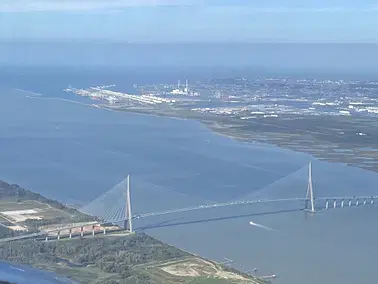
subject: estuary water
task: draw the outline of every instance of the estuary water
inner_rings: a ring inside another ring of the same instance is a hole
[[[301,197],[305,196],[307,183],[307,163],[313,159],[314,192],[319,196],[369,195],[378,194],[378,174],[342,165],[316,161],[311,156],[257,143],[242,143],[213,133],[197,122],[185,120],[110,111],[89,106],[82,102],[74,103],[41,91],[42,95],[6,88],[0,90],[0,179],[17,184],[63,202],[85,204],[112,188],[128,174],[132,174],[132,205],[135,214],[209,203],[243,199]],[[274,283],[291,284],[345,283],[349,284],[374,282],[378,232],[377,223],[378,207],[373,205],[322,211],[314,215],[308,215],[300,210],[304,204],[249,205],[218,208],[136,220],[135,227],[168,243],[189,251],[221,262],[228,258],[234,260],[233,267],[247,271],[258,268],[258,275],[277,274]],[[259,226],[249,225],[251,221]]]

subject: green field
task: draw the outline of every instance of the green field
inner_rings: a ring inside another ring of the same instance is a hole
[[[230,271],[217,263],[197,257],[161,242],[144,234],[134,234],[127,236],[115,236],[109,237],[105,235],[87,238],[48,242],[28,240],[0,244],[0,259],[27,264],[63,275],[81,283],[106,284],[134,284],[184,284],[197,283],[201,284],[246,283],[254,284],[265,283],[236,271]]]
[[[54,200],[48,199],[38,194],[31,192],[16,185],[12,185],[0,180],[0,237],[12,237],[30,232],[40,231],[42,227],[76,223],[89,221],[93,221],[94,217],[86,215],[72,208],[66,206]],[[11,213],[10,211],[23,211],[26,210],[34,210],[34,212],[21,212]],[[20,225],[24,230],[19,231]],[[8,214],[2,214],[1,212],[5,213],[8,211]]]
[[[229,280],[216,278],[206,277],[199,277],[189,281],[188,284],[227,284],[240,283],[240,282]],[[249,283],[251,283],[250,281]]]
[[[96,267],[88,267],[72,268],[61,265],[41,263],[33,265],[39,268],[55,272],[60,275],[65,275],[84,284],[88,283],[104,283],[111,280],[118,281],[118,283],[125,283],[129,284],[134,283],[141,283],[136,279],[123,279],[113,273],[106,273]],[[151,277],[151,279],[157,283],[172,284],[225,284],[260,283],[251,280],[247,281],[241,281],[230,279],[223,279],[210,276],[188,277],[177,277],[164,273],[160,273],[156,271],[143,271]]]
[[[224,267],[211,261],[205,260],[159,241],[142,233],[130,234],[114,233],[107,235],[99,235],[81,238],[50,241],[28,239],[17,241],[0,243],[0,259],[12,262],[21,263],[48,270],[73,279],[80,283],[107,284],[155,284],[224,283],[264,283],[238,272],[230,271]],[[56,226],[56,224],[93,221],[93,217],[81,213],[54,200],[47,199],[42,196],[6,182],[0,181],[0,212],[8,211],[34,209],[36,213],[15,214],[7,216],[0,216],[0,222],[9,226],[7,219],[13,219],[14,225],[27,226],[29,231],[40,231],[42,226]],[[25,233],[22,231],[16,231],[0,225],[0,237],[4,238],[17,236]],[[37,221],[27,216],[35,215],[43,219]]]
[[[216,284],[231,283],[267,283],[265,282],[259,282],[259,280],[247,275],[243,275],[237,272],[231,272],[224,269],[224,267],[214,262],[205,260],[198,257],[186,257],[186,258],[165,262],[148,264],[140,266],[137,269],[149,274],[151,278],[159,283],[175,284],[178,283],[188,284],[193,283],[212,283]]]
[[[53,264],[43,263],[37,263],[32,266],[49,271],[55,272],[59,275],[63,275],[84,284],[87,283],[94,283],[96,279],[98,283],[101,283],[101,280],[108,279],[113,277],[114,279],[114,274],[105,273],[98,268],[89,268],[85,267],[81,268],[71,268],[63,265],[52,263]]]
[[[37,208],[43,210],[43,209],[47,209],[49,208],[47,204],[40,203],[36,201],[32,200],[29,200],[17,202],[17,200],[13,198],[13,199],[0,200],[0,211],[2,212],[6,211],[21,210],[33,209]]]
[[[0,212],[24,210],[28,210],[32,209],[36,211],[37,213],[26,214],[30,216],[30,220],[35,216],[43,219],[39,221],[30,221],[32,222],[38,223],[38,222],[42,224],[48,222],[55,220],[63,221],[64,220],[69,220],[75,216],[75,215],[53,207],[47,204],[42,203],[37,201],[31,200],[17,202],[17,201],[4,200],[0,200]],[[11,222],[16,225],[28,225],[24,221],[20,221],[16,218],[11,215],[4,216],[0,214],[0,222],[7,220]]]

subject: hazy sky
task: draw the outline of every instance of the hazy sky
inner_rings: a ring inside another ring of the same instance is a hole
[[[54,39],[106,39],[128,41],[252,41],[287,41],[378,42],[378,4],[377,0],[246,0],[88,0],[0,0],[0,38],[5,39],[35,38]]]

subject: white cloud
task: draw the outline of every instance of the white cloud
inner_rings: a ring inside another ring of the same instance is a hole
[[[101,12],[114,11],[118,11],[121,9],[131,7],[144,7],[165,6],[185,6],[189,5],[196,6],[210,6],[212,10],[227,10],[230,12],[240,11],[250,13],[292,13],[321,12],[340,12],[357,11],[361,12],[378,11],[378,6],[358,7],[339,6],[311,7],[305,7],[281,6],[276,4],[264,6],[255,5],[261,2],[253,2],[252,0],[239,2],[235,0],[150,0],[0,0],[0,12],[21,12],[44,11],[97,11]]]
[[[378,11],[378,6],[362,7],[358,8],[354,7],[341,6],[309,7],[293,7],[277,6],[255,7],[252,5],[248,5],[244,6],[221,6],[213,7],[212,10],[214,12],[219,12],[219,11],[231,13],[253,14],[260,13],[275,14],[275,13],[279,14],[290,13],[326,13],[349,12],[374,12]]]
[[[130,7],[147,6],[154,7],[152,6],[173,5],[185,5],[190,2],[186,0],[0,0],[0,12],[20,12],[43,11],[86,11],[116,9],[120,9]]]

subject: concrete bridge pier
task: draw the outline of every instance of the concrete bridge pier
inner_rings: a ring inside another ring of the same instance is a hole
[[[60,240],[60,229],[57,233],[57,240]]]
[[[130,175],[127,175],[126,190],[126,199],[125,214],[124,229],[126,230],[130,230],[128,231],[133,232],[132,219],[131,206],[130,187]]]
[[[95,233],[95,226],[93,224],[92,229],[92,234],[94,237]]]
[[[305,209],[312,213],[315,213],[315,199],[313,190],[312,175],[312,164],[310,161],[308,171],[309,169],[308,176],[308,183],[306,195]],[[131,221],[131,211],[129,215],[128,215],[130,218],[130,223]],[[132,232],[131,226],[130,228],[130,232]]]
[[[374,204],[374,199],[372,197],[370,204]]]
[[[104,236],[106,233],[106,228],[104,226],[103,231]]]
[[[84,235],[83,226],[81,226],[81,237],[85,236]]]
[[[367,203],[367,200],[365,198],[364,200],[364,205],[368,204]]]
[[[336,200],[334,200],[333,204],[333,208],[336,208],[337,204]]]
[[[352,205],[352,200],[349,200],[348,206],[351,207]]]
[[[69,237],[71,240],[72,236],[72,229],[69,229]]]
[[[326,211],[329,207],[329,203],[327,199],[325,206]]]
[[[342,200],[341,203],[341,208],[345,207],[344,206],[344,200]]]
[[[357,199],[356,202],[356,206],[359,206],[359,199]]]
[[[48,234],[46,234],[45,239],[46,243],[48,240]]]

